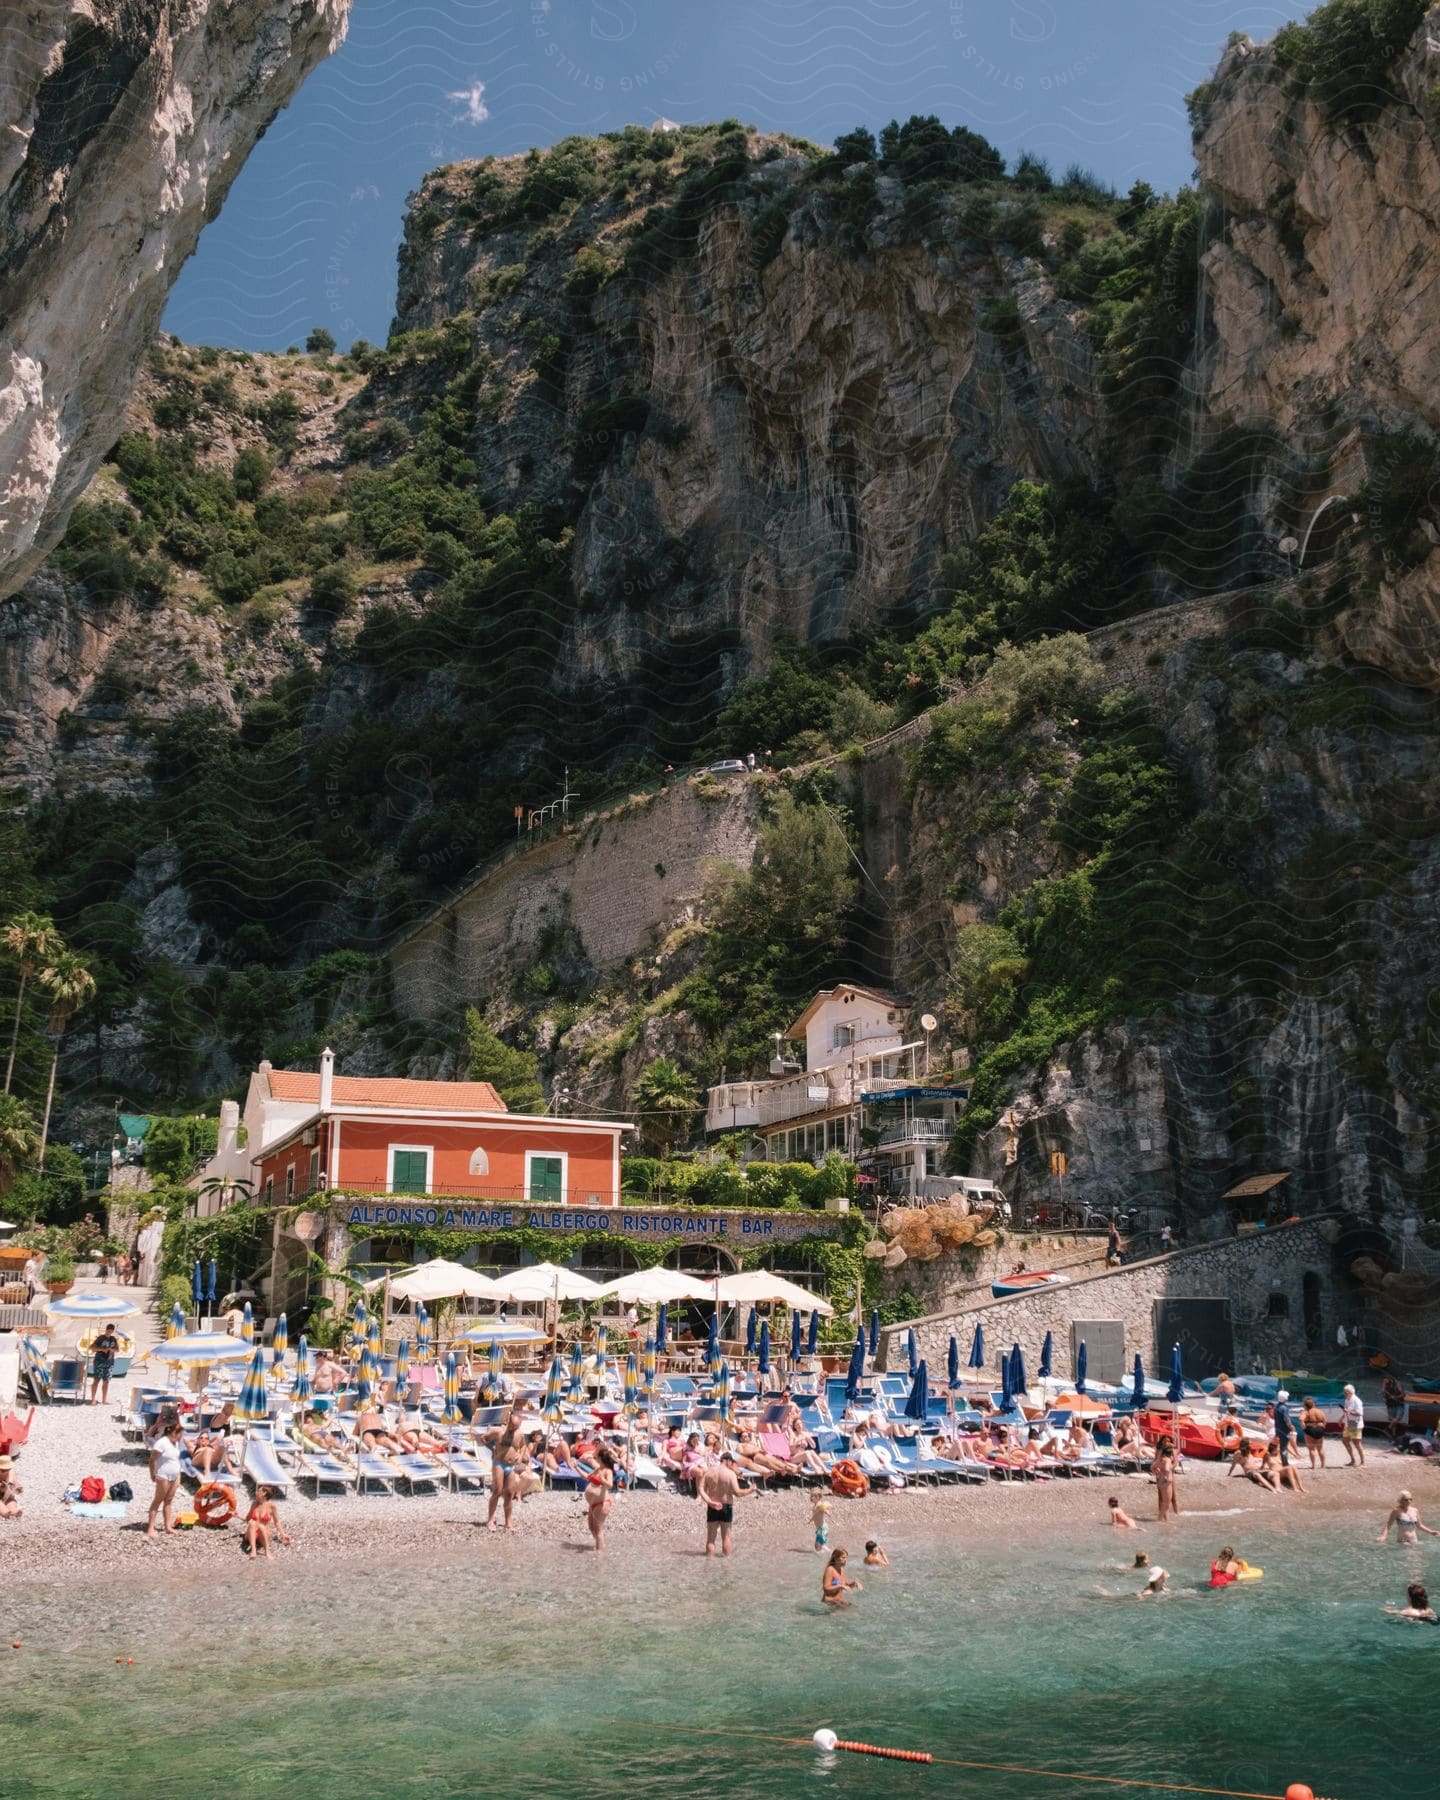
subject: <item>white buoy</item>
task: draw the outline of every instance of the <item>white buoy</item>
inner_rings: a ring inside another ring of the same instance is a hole
[[[820,1749],[824,1751],[833,1751],[838,1743],[838,1737],[835,1732],[826,1728],[820,1728],[813,1733],[813,1743]]]

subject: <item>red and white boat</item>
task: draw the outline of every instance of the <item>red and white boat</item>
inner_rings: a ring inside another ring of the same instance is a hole
[[[1045,1271],[1025,1271],[992,1281],[992,1294],[996,1299],[1011,1296],[1068,1283],[1069,1278],[1066,1274]]]

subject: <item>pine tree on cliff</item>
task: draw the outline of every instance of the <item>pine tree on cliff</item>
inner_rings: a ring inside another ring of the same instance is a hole
[[[468,1071],[471,1079],[490,1082],[511,1112],[540,1113],[545,1110],[545,1095],[538,1076],[536,1058],[532,1053],[507,1045],[485,1022],[475,1007],[466,1010],[466,1031],[468,1050]]]

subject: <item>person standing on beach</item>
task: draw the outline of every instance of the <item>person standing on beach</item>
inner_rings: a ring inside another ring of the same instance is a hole
[[[1176,1460],[1174,1440],[1169,1435],[1164,1435],[1158,1440],[1151,1468],[1157,1491],[1158,1521],[1165,1522],[1172,1517],[1179,1518],[1180,1512],[1176,1488]]]
[[[584,1495],[587,1511],[587,1524],[597,1553],[604,1550],[604,1526],[613,1505],[615,1458],[607,1446],[600,1444],[595,1449],[595,1468],[589,1476]]]
[[[511,1478],[513,1471],[521,1466],[525,1455],[524,1434],[516,1414],[512,1410],[492,1449],[492,1490],[487,1513],[486,1528],[494,1532],[496,1512],[503,1500],[505,1530],[513,1529],[513,1507],[516,1494]]]
[[[1317,1466],[1323,1469],[1325,1465],[1324,1452],[1325,1417],[1311,1396],[1305,1396],[1302,1401],[1301,1426],[1312,1469]]]
[[[177,1415],[166,1423],[156,1437],[150,1453],[149,1472],[155,1485],[144,1535],[153,1541],[157,1513],[161,1515],[164,1534],[175,1535],[173,1517],[175,1497],[181,1476],[180,1423]]]
[[[734,1456],[728,1450],[721,1457],[718,1465],[704,1468],[699,1477],[698,1492],[707,1509],[705,1556],[714,1556],[717,1539],[723,1556],[728,1557],[732,1554],[733,1505],[737,1499],[752,1496],[755,1490],[742,1484],[734,1471]]]
[[[108,1404],[110,1383],[112,1378],[114,1362],[120,1347],[120,1341],[115,1332],[113,1323],[107,1323],[102,1331],[93,1341],[91,1346],[92,1364],[90,1403],[95,1405],[98,1391],[102,1404]]]
[[[1407,1410],[1406,1389],[1392,1372],[1387,1372],[1382,1378],[1382,1397],[1386,1408],[1388,1429],[1393,1443],[1398,1444],[1403,1431]]]
[[[1275,1438],[1282,1466],[1289,1468],[1290,1452],[1295,1434],[1287,1403],[1289,1399],[1288,1391],[1280,1389],[1277,1393],[1274,1409]]]
[[[1342,1412],[1342,1444],[1346,1452],[1349,1466],[1364,1466],[1365,1462],[1363,1446],[1364,1407],[1353,1385],[1347,1383],[1343,1389]]]

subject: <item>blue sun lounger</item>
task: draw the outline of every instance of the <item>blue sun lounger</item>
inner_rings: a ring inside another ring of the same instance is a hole
[[[297,1478],[314,1482],[316,1499],[324,1486],[338,1487],[342,1492],[354,1485],[357,1479],[356,1471],[351,1465],[329,1452],[316,1450],[303,1452],[297,1463]]]
[[[241,1458],[241,1474],[249,1478],[255,1486],[271,1486],[285,1493],[292,1484],[292,1475],[280,1462],[274,1444],[254,1437],[246,1437]]]
[[[364,1495],[372,1485],[378,1485],[387,1493],[394,1495],[396,1480],[401,1472],[390,1459],[373,1451],[361,1451],[357,1458],[358,1494]]]
[[[447,1467],[441,1462],[421,1453],[398,1452],[392,1453],[391,1460],[399,1476],[405,1480],[412,1496],[424,1488],[438,1495],[443,1484],[447,1484],[449,1479]]]
[[[445,1459],[453,1489],[458,1492],[468,1484],[474,1484],[483,1492],[488,1485],[491,1472],[490,1464],[482,1461],[469,1451],[456,1448],[447,1453]]]

